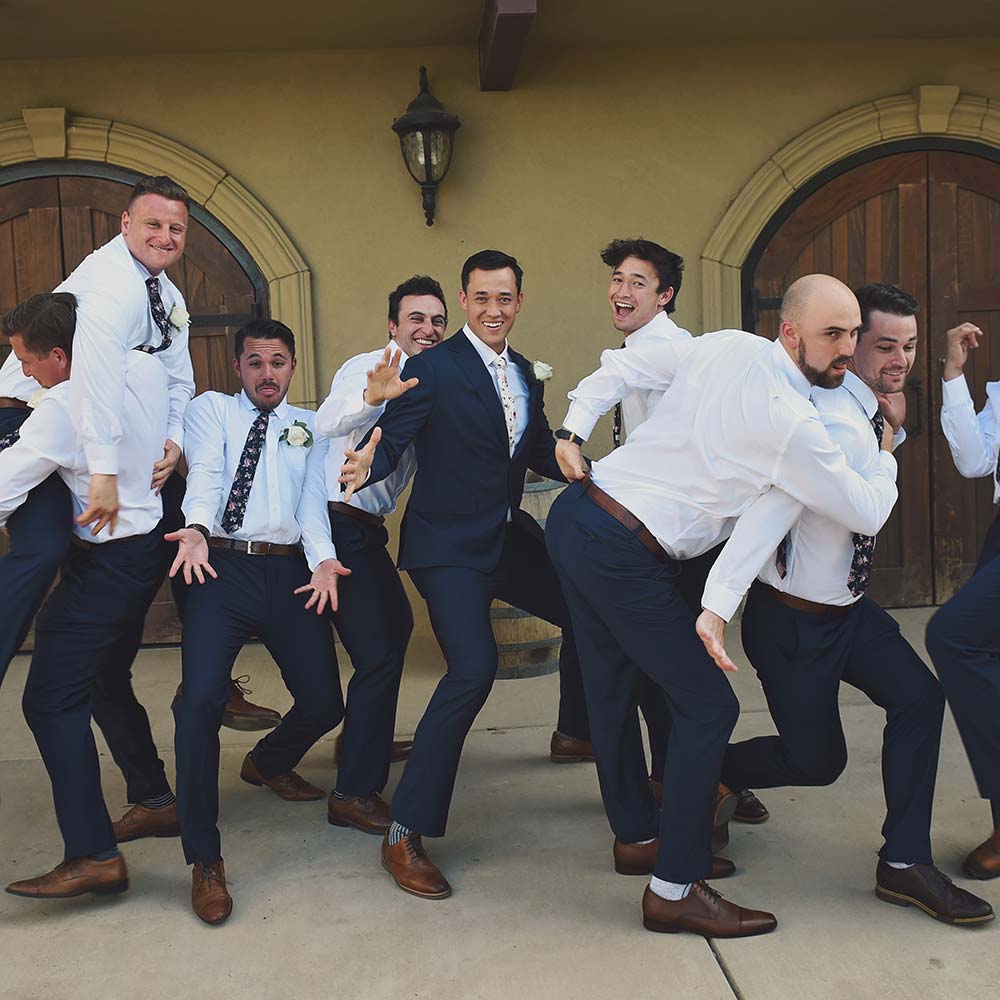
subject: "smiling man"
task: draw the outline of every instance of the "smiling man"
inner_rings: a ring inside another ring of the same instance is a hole
[[[402,374],[412,388],[390,402],[363,449],[349,450],[342,481],[349,485],[346,502],[357,488],[376,489],[399,465],[412,445],[418,464],[402,526],[398,566],[407,570],[424,599],[448,666],[416,730],[412,752],[391,803],[392,824],[382,844],[382,863],[403,891],[438,900],[450,894],[451,886],[423,849],[422,836],[443,837],[464,741],[493,684],[499,661],[488,610],[496,597],[563,628],[558,731],[577,740],[589,752],[589,731],[576,651],[560,586],[545,551],[541,527],[520,508],[526,469],[563,481],[554,456],[554,441],[544,412],[542,387],[528,361],[507,342],[523,302],[522,269],[515,258],[495,249],[474,253],[462,266],[460,303],[468,318],[465,327],[439,346],[410,359]]]
[[[417,468],[413,445],[407,448],[394,472],[380,483],[343,501],[339,477],[345,449],[353,448],[383,414],[387,403],[417,385],[417,379],[400,380],[399,365],[442,342],[447,326],[447,309],[440,283],[428,276],[415,275],[398,285],[388,296],[388,346],[350,358],[335,374],[328,396],[316,414],[316,433],[332,438],[327,463],[330,530],[342,563],[352,571],[350,586],[345,588],[333,621],[355,668],[347,694],[344,730],[339,742],[337,784],[328,801],[328,822],[382,836],[390,825],[388,804],[379,796],[388,779],[390,762],[408,757],[410,742],[393,743],[393,732],[404,657],[413,626],[412,611],[398,573],[387,551],[388,536],[384,524]]]

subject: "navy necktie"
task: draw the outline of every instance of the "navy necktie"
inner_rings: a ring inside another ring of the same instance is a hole
[[[154,354],[166,350],[172,344],[172,329],[160,294],[158,277],[147,278],[145,283],[147,288],[150,310],[155,323],[163,338],[159,346],[144,345],[137,348],[145,353]]]
[[[859,597],[864,594],[869,584],[875,546],[875,536],[853,534],[854,553],[847,583],[848,589],[852,596]],[[880,410],[877,410],[871,421],[873,429],[880,448],[884,429],[884,418]]]
[[[239,462],[221,523],[223,530],[230,534],[236,531],[242,526],[250,493],[266,436],[270,410],[261,411],[251,426]]]

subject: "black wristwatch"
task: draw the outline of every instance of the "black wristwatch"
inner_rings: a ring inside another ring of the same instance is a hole
[[[564,428],[560,428],[554,432],[554,438],[561,440],[566,440],[581,447],[585,440],[585,439]]]
[[[186,528],[196,530],[202,534],[207,542],[210,540],[211,536],[208,528],[200,524],[193,523],[186,525]]]

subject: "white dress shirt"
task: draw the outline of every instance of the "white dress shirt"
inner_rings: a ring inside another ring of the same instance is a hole
[[[1000,483],[995,482],[1000,442],[1000,382],[988,382],[986,386],[987,403],[977,416],[965,376],[942,382],[942,401],[941,424],[955,464],[960,474],[965,478],[994,477],[994,503],[1000,501]]]
[[[243,391],[233,396],[214,391],[203,393],[190,403],[185,414],[185,454],[189,469],[185,498],[182,507],[186,524],[202,524],[216,537],[291,545],[301,542],[311,571],[326,559],[337,558],[330,536],[324,468],[329,440],[315,435],[312,446],[294,446],[278,438],[298,420],[312,430],[315,413],[281,401],[268,420],[265,442],[258,461],[242,525],[231,534],[224,530],[221,523],[250,428],[260,414]]]
[[[641,344],[667,343],[676,340],[689,340],[692,334],[676,325],[664,311],[659,311],[650,322],[627,336],[621,350],[633,350]],[[663,394],[663,390],[635,388],[631,390],[621,399],[622,419],[622,440],[649,417]],[[571,401],[578,398],[578,390],[575,389],[568,394]],[[583,395],[581,405],[586,405],[586,397]],[[586,378],[580,385],[586,384]]]
[[[331,439],[326,462],[327,495],[329,500],[344,502],[339,477],[346,449],[354,449],[384,412],[386,404],[370,405],[362,398],[367,385],[367,374],[384,356],[385,348],[354,356],[341,367],[333,378],[328,396],[315,414],[315,432]],[[349,504],[376,516],[386,516],[395,511],[398,499],[409,483],[416,469],[415,451],[412,442],[404,452],[396,468],[388,477],[352,495]],[[388,345],[394,351],[398,349],[393,340]],[[401,362],[405,363],[407,356],[402,354]]]
[[[120,443],[122,466],[118,481],[119,513],[113,536],[106,527],[95,537],[88,526],[73,526],[77,536],[89,542],[102,543],[150,533],[162,518],[162,502],[150,486],[155,462],[161,459],[167,424],[167,374],[162,364],[145,354],[131,351],[127,358],[123,415],[128,431]],[[86,509],[91,480],[82,442],[71,414],[70,397],[72,378],[48,390],[37,403],[33,413],[21,424],[19,440],[0,453],[0,527],[25,500],[29,491],[56,470],[71,491],[75,517]]]
[[[881,451],[869,480],[850,469],[843,452],[832,440],[809,399],[810,385],[781,345],[740,331],[723,331],[685,340],[603,352],[600,370],[589,377],[585,401],[579,387],[563,426],[586,439],[599,416],[632,388],[669,388],[650,417],[631,434],[626,444],[592,466],[591,479],[643,522],[672,557],[687,560],[705,552],[731,533],[736,521],[754,499],[773,486],[779,486],[804,505],[842,523],[849,531],[875,535],[888,517],[896,498],[896,463],[891,454]]]
[[[32,377],[24,375],[22,365],[12,350],[0,368],[0,397],[7,397],[19,399],[26,402],[37,392],[42,389],[41,385]]]
[[[703,604],[729,620],[755,575],[776,590],[825,605],[849,606],[861,598],[849,592],[847,585],[854,554],[854,533],[836,520],[808,508],[776,487],[753,502],[738,522],[708,576]],[[881,453],[872,422],[879,403],[869,386],[849,370],[841,387],[831,390],[814,387],[810,396],[833,441],[842,449],[849,467],[869,481],[878,470]],[[776,562],[776,547],[787,535],[786,574],[780,577]],[[896,448],[905,436],[901,430],[893,437]]]
[[[77,297],[77,321],[73,347],[74,375],[70,392],[71,406],[92,473],[118,474],[120,469],[118,447],[123,435],[122,389],[126,355],[133,349],[145,345],[158,346],[163,338],[152,317],[145,280],[151,275],[130,253],[122,234],[89,255],[54,291],[72,292]],[[188,327],[173,328],[170,348],[150,356],[164,365],[168,375],[169,414],[167,436],[183,448],[183,414],[195,388],[188,346]],[[185,307],[179,289],[162,273],[158,278],[161,297],[168,317],[175,306]]]

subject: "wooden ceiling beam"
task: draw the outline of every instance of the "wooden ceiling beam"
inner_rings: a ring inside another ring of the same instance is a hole
[[[537,12],[537,0],[486,0],[479,36],[480,87],[482,91],[510,90],[513,86],[517,69],[525,47],[527,37]]]

